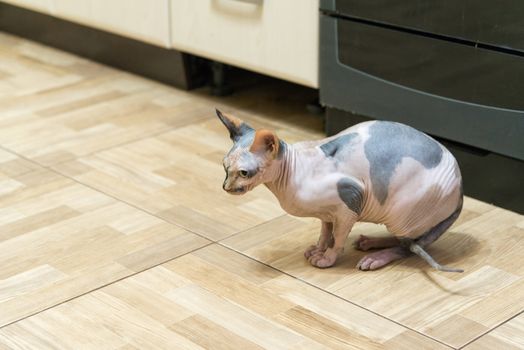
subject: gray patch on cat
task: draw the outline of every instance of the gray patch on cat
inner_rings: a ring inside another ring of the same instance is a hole
[[[253,144],[255,137],[255,130],[246,128],[244,133],[242,137],[241,137],[235,142],[235,146],[248,149]]]
[[[337,188],[339,196],[343,202],[347,205],[348,208],[359,215],[362,211],[363,199],[363,190],[361,186],[350,178],[346,177],[341,179],[337,183]]]
[[[279,141],[279,148],[278,152],[277,159],[282,159],[283,155],[284,155],[287,149],[287,145],[284,141],[280,140]]]
[[[369,131],[370,137],[365,143],[364,148],[366,156],[370,164],[370,176],[373,187],[373,192],[378,201],[383,205],[388,195],[388,189],[391,178],[396,168],[404,157],[410,157],[421,163],[424,167],[428,169],[436,167],[441,161],[443,151],[439,144],[428,136],[411,127],[399,123],[382,121],[377,121],[370,126]]]
[[[255,130],[250,126],[244,122],[242,122],[239,128],[238,128],[240,137],[241,136],[246,135],[254,132]]]
[[[336,158],[344,148],[345,149],[348,148],[350,144],[352,139],[359,135],[356,133],[351,133],[344,135],[340,136],[326,143],[321,145],[320,148],[324,153],[327,157]]]
[[[228,153],[228,156],[235,151],[240,148],[247,150],[249,149],[253,142],[255,137],[255,132],[252,128],[251,130],[246,130],[246,133],[244,134],[234,142],[233,146]]]

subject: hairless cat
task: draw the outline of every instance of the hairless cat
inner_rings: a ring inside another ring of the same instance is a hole
[[[234,145],[224,159],[223,165],[227,175],[222,188],[229,193],[238,195],[243,194],[260,184],[264,184],[276,197],[285,211],[294,216],[315,217],[321,220],[321,231],[317,244],[308,247],[304,254],[312,266],[323,268],[331,267],[343,251],[346,240],[354,224],[358,221],[384,224],[392,236],[381,238],[372,238],[361,235],[355,244],[358,250],[382,248],[365,256],[358,262],[357,267],[362,270],[374,270],[414,253],[421,257],[433,267],[441,271],[460,272],[464,270],[439,265],[424,249],[451,226],[461,212],[463,200],[461,173],[456,160],[446,148],[430,137],[409,126],[394,122],[373,121],[357,124],[331,137],[317,141],[302,142],[291,145],[279,139],[275,133],[265,129],[255,130],[245,122],[217,110],[217,115],[228,130]]]

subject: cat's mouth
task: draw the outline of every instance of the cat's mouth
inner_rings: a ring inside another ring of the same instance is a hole
[[[230,194],[235,195],[241,195],[247,192],[247,188],[245,187],[237,187],[229,190],[225,190]]]

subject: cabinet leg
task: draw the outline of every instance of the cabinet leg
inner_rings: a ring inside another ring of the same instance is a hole
[[[320,115],[324,114],[325,110],[325,108],[320,104],[319,99],[318,97],[306,105],[306,108],[309,113],[316,115]]]
[[[233,91],[232,87],[228,84],[227,79],[227,72],[228,66],[220,62],[212,61],[211,64],[212,81],[211,82],[211,93],[216,96],[225,96],[231,94]]]

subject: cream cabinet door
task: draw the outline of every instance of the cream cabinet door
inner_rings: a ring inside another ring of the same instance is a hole
[[[171,33],[172,47],[184,51],[291,81],[311,87],[318,87],[318,62],[319,0],[171,0]]]
[[[48,14],[50,9],[52,5],[52,0],[2,0],[2,2],[8,3],[17,6],[25,8],[39,12]]]
[[[52,0],[51,15],[68,19],[83,24],[119,34],[164,47],[169,47],[169,0]]]

